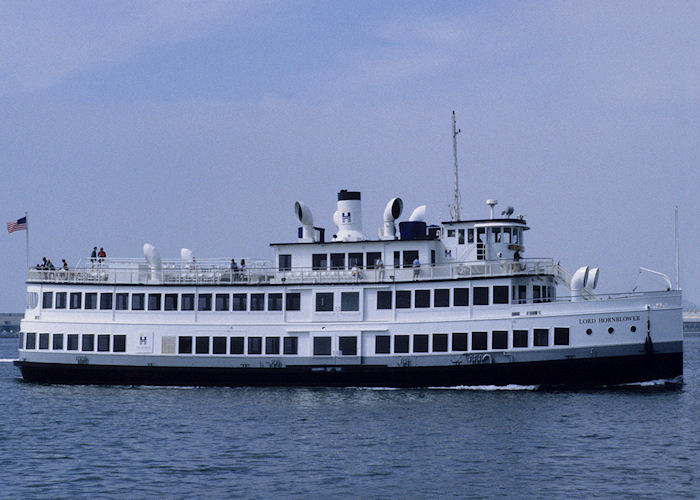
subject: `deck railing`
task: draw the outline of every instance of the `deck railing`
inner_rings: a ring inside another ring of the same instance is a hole
[[[213,260],[184,264],[180,261],[165,261],[160,268],[153,268],[143,260],[105,259],[104,263],[86,262],[69,269],[29,269],[27,281],[32,282],[61,283],[130,284],[265,284],[384,283],[484,277],[499,277],[525,275],[556,275],[556,266],[551,259],[532,259],[466,262],[436,265],[423,265],[419,268],[388,266],[382,269],[371,268],[331,269],[293,268],[284,271],[274,267],[268,262],[259,261],[244,269],[231,269],[226,260]]]

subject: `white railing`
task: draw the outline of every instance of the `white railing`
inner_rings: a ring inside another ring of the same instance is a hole
[[[68,270],[29,269],[28,282],[118,284],[310,284],[345,282],[350,283],[384,283],[480,277],[495,277],[525,275],[554,275],[557,266],[549,259],[533,259],[467,262],[437,265],[425,265],[417,269],[410,267],[387,267],[383,269],[326,269],[296,268],[282,270],[272,267],[269,262],[257,261],[245,269],[230,269],[228,261],[219,259],[184,264],[180,261],[164,261],[160,269],[151,268],[144,260],[108,259],[101,263],[88,261]]]

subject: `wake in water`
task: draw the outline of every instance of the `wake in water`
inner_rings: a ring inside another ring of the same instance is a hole
[[[17,360],[17,358],[8,358],[6,359],[2,358],[4,359],[0,359],[0,363],[9,363],[13,362]]]

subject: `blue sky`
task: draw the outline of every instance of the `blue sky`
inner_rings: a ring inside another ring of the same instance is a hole
[[[375,235],[385,202],[401,195],[408,211],[427,203],[429,221],[446,220],[451,193],[451,110],[457,112],[463,214],[469,218],[486,217],[486,198],[495,198],[525,215],[533,230],[527,233],[526,257],[553,257],[570,270],[586,264],[601,266],[600,288],[607,292],[631,290],[640,265],[674,276],[674,205],[680,208],[681,284],[687,299],[700,303],[700,33],[700,2],[264,2],[106,2],[0,2],[0,125],[1,211],[6,222],[29,212],[31,262],[45,256],[74,264],[96,246],[104,246],[110,256],[141,257],[143,242],[154,243],[165,257],[178,257],[181,246],[191,248],[197,256],[270,258],[267,243],[292,240],[297,232],[292,206],[297,199],[312,207],[317,223],[331,230],[336,192],[342,188],[362,191],[365,234]],[[22,311],[24,299],[25,238],[21,232],[0,239],[0,311]],[[644,276],[641,287],[658,288],[661,282]]]

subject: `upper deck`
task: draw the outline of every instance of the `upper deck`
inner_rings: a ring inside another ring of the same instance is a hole
[[[245,269],[233,270],[225,259],[204,260],[185,264],[180,261],[164,261],[160,269],[153,268],[145,261],[138,259],[107,259],[101,263],[83,262],[69,270],[58,269],[54,270],[29,269],[27,283],[59,283],[121,285],[283,285],[307,285],[341,283],[356,283],[361,284],[487,278],[518,276],[556,276],[565,279],[564,271],[550,259],[532,259],[466,262],[430,265],[424,265],[418,269],[406,266],[386,266],[382,269],[373,268],[335,269],[320,269],[297,267],[282,269],[273,266],[268,262],[259,261]]]

